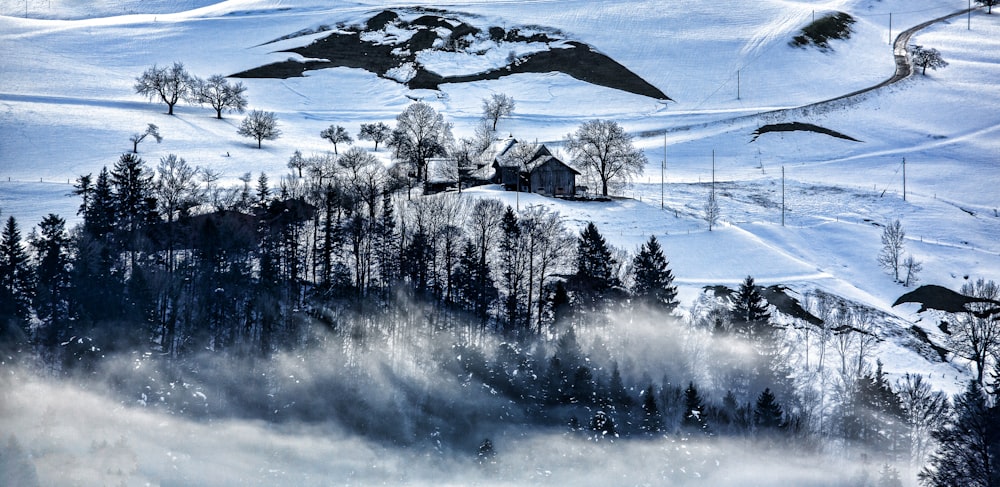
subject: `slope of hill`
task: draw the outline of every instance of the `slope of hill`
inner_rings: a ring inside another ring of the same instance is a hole
[[[110,165],[131,146],[127,137],[152,122],[160,127],[163,143],[143,142],[138,151],[149,163],[174,153],[191,163],[223,172],[223,183],[234,184],[244,172],[283,174],[293,150],[320,154],[330,147],[318,134],[333,122],[356,132],[359,124],[380,121],[388,123],[414,99],[422,99],[444,114],[458,136],[471,135],[483,98],[500,91],[518,102],[513,116],[501,122],[500,131],[544,141],[557,150],[561,139],[585,120],[613,118],[633,133],[650,161],[645,172],[610,203],[562,202],[483,186],[462,197],[495,197],[515,206],[546,205],[558,211],[577,228],[593,220],[614,245],[633,252],[650,234],[660,237],[688,308],[708,284],[734,285],[750,274],[763,284],[782,284],[801,294],[821,290],[869,306],[903,328],[914,323],[940,342],[937,323],[916,313],[916,305],[891,306],[904,289],[876,266],[881,224],[899,218],[908,232],[907,249],[924,263],[921,280],[955,289],[974,278],[1000,279],[1000,204],[992,187],[1000,181],[1000,112],[993,89],[1000,74],[1000,16],[978,11],[926,28],[912,42],[938,49],[951,65],[848,101],[755,117],[757,113],[806,105],[877,84],[895,69],[889,40],[902,29],[967,7],[964,1],[843,0],[827,2],[769,0],[752,6],[731,0],[676,6],[657,2],[519,1],[501,2],[445,1],[434,6],[493,25],[544,27],[589,44],[675,100],[668,102],[586,83],[561,73],[522,73],[498,79],[439,85],[439,91],[412,89],[363,70],[337,67],[286,79],[245,79],[251,107],[277,112],[283,136],[260,149],[236,135],[239,114],[216,120],[209,109],[180,104],[172,117],[133,92],[134,78],[151,65],[180,61],[197,76],[235,73],[268,64],[309,59],[288,51],[321,36],[320,25],[360,24],[384,8],[408,3],[356,1],[337,5],[311,0],[141,1],[90,2],[86,11],[69,0],[28,3],[28,19],[14,2],[0,4],[0,211],[29,228],[51,211],[73,219],[80,202],[70,196],[72,179]],[[937,388],[956,393],[968,372],[963,365],[930,361],[898,340],[884,340],[877,349],[891,375],[917,371],[929,375]],[[813,16],[844,11],[857,19],[850,39],[831,41],[829,51],[791,47],[788,42]],[[714,170],[724,224],[710,233],[700,217]],[[753,133],[764,125],[806,122],[862,141],[852,141],[805,131]],[[377,453],[366,450],[350,460],[360,468]],[[305,29],[318,33],[269,43]],[[204,433],[194,424],[185,431],[194,437]],[[156,419],[140,415],[133,420],[150,425]],[[277,438],[256,429],[248,437]],[[345,446],[321,443],[328,452]]]

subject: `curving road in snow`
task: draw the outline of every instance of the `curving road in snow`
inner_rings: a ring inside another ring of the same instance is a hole
[[[824,100],[795,107],[770,110],[763,111],[731,118],[658,130],[644,132],[642,136],[658,136],[672,132],[687,131],[695,127],[704,127],[722,124],[731,124],[737,121],[751,121],[763,116],[771,116],[787,114],[797,111],[816,108],[836,102],[845,100],[877,90],[891,85],[909,77],[913,71],[912,64],[909,58],[907,47],[912,36],[916,33],[932,25],[967,13],[979,7],[975,7],[971,9],[964,9],[939,17],[927,21],[905,30],[898,35],[893,44],[895,70],[892,76],[877,84],[848,93]]]

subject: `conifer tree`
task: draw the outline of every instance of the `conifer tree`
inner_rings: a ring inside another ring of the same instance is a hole
[[[467,240],[461,252],[455,278],[455,283],[457,298],[460,306],[481,319],[485,319],[489,308],[489,303],[496,299],[498,292],[492,280],[488,279],[489,267],[483,264],[480,260],[478,251],[471,240]]]
[[[640,430],[646,434],[651,435],[655,435],[661,431],[663,419],[656,402],[653,385],[649,385],[644,393],[642,409],[643,415],[640,426]]]
[[[383,192],[383,200],[380,219],[377,227],[379,234],[377,238],[377,251],[376,255],[382,287],[387,290],[395,285],[399,275],[399,260],[400,254],[399,241],[396,226],[396,221],[391,192],[387,190]]]
[[[761,340],[765,339],[768,332],[770,315],[767,304],[754,282],[752,276],[747,276],[740,286],[734,298],[731,313],[734,326],[737,331],[750,338]]]
[[[669,313],[679,304],[677,300],[677,289],[673,283],[674,277],[669,268],[661,247],[655,236],[650,236],[649,240],[643,244],[639,252],[633,260],[633,271],[634,279],[632,290],[633,298],[637,301],[648,306],[661,308]]]
[[[29,257],[23,246],[21,234],[15,218],[11,215],[7,220],[0,235],[0,343],[13,345],[24,342],[28,336],[28,323],[34,289]]]
[[[99,174],[86,202],[86,207],[83,213],[85,230],[92,235],[104,241],[108,241],[108,236],[115,229],[116,215],[116,203],[114,190],[111,183],[111,175],[105,166]]]
[[[48,214],[39,225],[37,233],[33,231],[30,240],[31,245],[34,249],[37,261],[36,272],[37,295],[35,303],[35,311],[38,317],[44,324],[43,345],[53,347],[66,337],[66,327],[70,326],[71,310],[69,300],[70,279],[69,238],[65,230],[65,220],[54,214]]]
[[[524,250],[522,246],[522,233],[518,217],[508,205],[501,220],[501,232],[499,249],[500,287],[504,295],[503,302],[504,315],[503,320],[504,330],[509,333],[516,333],[527,327],[526,304],[525,300],[526,284]]]
[[[683,431],[689,435],[696,434],[709,435],[710,431],[705,416],[705,408],[697,389],[691,381],[684,392],[684,410],[681,422],[681,427]]]
[[[581,233],[577,243],[576,271],[570,282],[578,300],[592,311],[597,309],[605,300],[613,288],[619,286],[619,281],[614,272],[614,266],[616,262],[607,243],[594,224],[590,222]]]
[[[989,487],[1000,485],[1000,459],[997,454],[1000,449],[1000,421],[996,406],[990,408],[987,404],[987,398],[978,382],[973,380],[969,384],[965,392],[955,397],[952,418],[931,434],[938,443],[938,449],[930,458],[928,464],[918,475],[921,484],[928,487]]]
[[[782,409],[774,395],[769,388],[765,388],[765,390],[758,396],[753,413],[754,423],[757,429],[758,435],[767,435],[772,434],[785,426]]]

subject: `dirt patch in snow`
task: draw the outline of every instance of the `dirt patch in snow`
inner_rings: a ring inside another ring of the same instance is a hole
[[[424,15],[410,22],[403,21],[394,11],[383,11],[370,19],[364,26],[353,29],[339,29],[307,45],[282,51],[302,55],[307,61],[293,59],[261,66],[231,75],[240,78],[285,78],[302,76],[305,71],[339,67],[359,68],[405,84],[412,89],[439,89],[442,84],[498,79],[512,74],[561,72],[581,81],[661,100],[672,100],[666,94],[616,61],[583,43],[560,38],[559,33],[524,33],[516,28],[491,27],[483,31],[454,16],[449,17]],[[469,49],[471,43],[486,40],[507,43],[545,43],[549,48],[520,56],[510,56],[506,65],[484,71],[452,76],[442,76],[415,62],[420,51],[443,50],[478,55]],[[371,40],[391,24],[400,29],[409,29],[415,31],[409,39],[396,41],[385,36]],[[412,76],[400,80],[398,73],[402,66],[413,66]]]
[[[799,122],[791,122],[789,123],[784,123],[764,125],[753,132],[753,137],[750,142],[755,141],[761,135],[766,133],[775,132],[806,131],[818,133],[856,142],[862,142],[857,139],[836,131],[832,130],[812,124]]]

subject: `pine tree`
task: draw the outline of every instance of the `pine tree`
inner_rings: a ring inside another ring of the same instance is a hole
[[[753,418],[757,431],[758,435],[769,435],[773,434],[778,430],[784,428],[785,425],[782,408],[769,388],[765,388],[765,390],[758,396],[753,413]]]
[[[501,235],[499,248],[500,286],[504,296],[503,303],[504,311],[503,326],[506,333],[516,333],[528,328],[527,324],[526,283],[526,273],[522,233],[518,218],[511,207],[508,205],[501,221]]]
[[[681,428],[688,434],[696,434],[709,435],[710,431],[705,416],[705,408],[697,389],[691,381],[684,392],[684,399],[685,407],[681,423]]]
[[[379,272],[383,289],[387,290],[394,286],[398,279],[400,254],[399,241],[396,226],[396,220],[393,207],[391,191],[383,191],[382,211],[378,226],[379,234],[377,240],[378,249],[377,254]]]
[[[616,262],[607,243],[594,224],[590,222],[581,233],[577,245],[576,271],[570,280],[571,287],[576,293],[577,299],[592,311],[596,311],[608,296],[611,290],[619,285],[619,281],[614,272],[614,266]]]
[[[590,423],[590,428],[594,433],[594,439],[613,438],[618,436],[615,423],[612,417],[604,411],[597,411],[593,416]]]
[[[31,311],[31,305],[34,289],[29,257],[23,246],[20,230],[14,217],[9,216],[0,236],[0,343],[13,345],[26,342],[29,333],[28,322]]]
[[[928,487],[989,487],[1000,485],[1000,459],[997,455],[1000,441],[1000,419],[996,405],[992,408],[988,407],[986,397],[978,382],[973,380],[969,384],[965,392],[955,397],[952,418],[931,434],[939,445],[936,452],[932,454],[927,465],[918,475],[921,483]]]
[[[645,305],[660,308],[669,313],[679,304],[677,300],[677,288],[673,284],[674,277],[668,267],[668,263],[655,236],[650,236],[649,240],[643,245],[633,261],[634,282],[632,288],[632,293],[635,300]]]
[[[898,470],[888,464],[885,464],[880,471],[877,486],[880,487],[904,487]]]
[[[496,299],[498,292],[493,282],[489,277],[489,267],[483,264],[480,260],[478,251],[471,240],[467,240],[460,255],[455,277],[455,289],[457,297],[457,301],[462,308],[472,313],[480,319],[485,319],[491,302]]]
[[[110,181],[115,201],[114,211],[117,227],[128,233],[133,233],[152,220],[151,213],[155,213],[155,205],[150,207],[149,201],[152,197],[153,181],[153,175],[141,158],[133,154],[126,153],[119,158],[110,174]]]
[[[35,304],[36,315],[44,324],[43,345],[53,347],[66,338],[66,328],[70,326],[71,311],[68,299],[70,284],[69,238],[65,230],[65,220],[54,214],[49,214],[40,223],[37,232],[33,231],[30,241],[37,259],[36,272],[37,294]]]
[[[879,360],[875,373],[866,373],[856,379],[854,388],[844,407],[844,426],[847,439],[860,442],[866,446],[886,455],[899,455],[908,443],[906,435],[905,414],[900,400],[891,387],[882,370],[882,364]]]
[[[114,191],[112,187],[110,174],[105,166],[100,172],[85,202],[85,208],[83,212],[85,231],[98,238],[107,241],[110,233],[114,230],[116,219],[116,204]]]
[[[754,282],[752,276],[747,276],[740,286],[734,298],[733,305],[731,312],[734,326],[737,331],[750,338],[761,340],[766,340],[770,327],[768,321],[770,317],[767,304]]]
[[[651,435],[655,435],[661,431],[663,421],[662,416],[657,406],[653,386],[649,385],[644,393],[642,409],[643,415],[640,426],[640,430],[646,434]]]
[[[621,410],[621,412],[627,412],[633,406],[633,400],[629,395],[621,376],[617,362],[615,362],[613,367],[609,385],[609,400],[611,407],[615,410]]]

